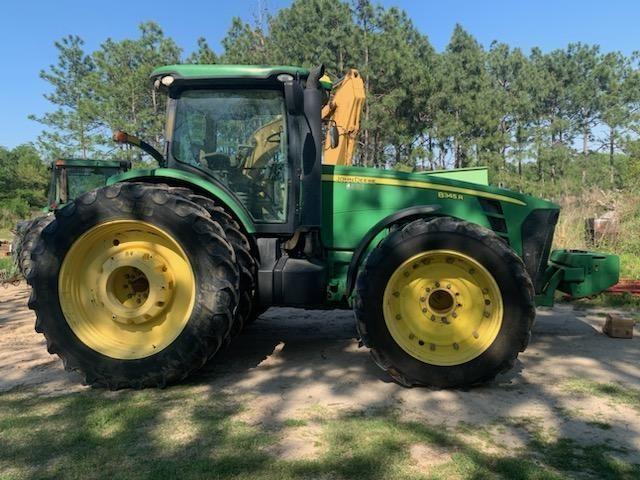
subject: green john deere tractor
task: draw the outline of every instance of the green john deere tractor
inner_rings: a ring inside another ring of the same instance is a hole
[[[154,86],[168,95],[165,153],[161,154],[136,138],[119,131],[115,140],[140,146],[160,161],[160,168],[130,171],[110,179],[108,186],[85,193],[55,212],[55,220],[44,229],[32,256],[35,264],[27,278],[33,289],[29,305],[37,314],[36,330],[45,334],[49,351],[60,355],[67,369],[81,371],[88,384],[111,388],[161,386],[184,378],[207,361],[269,306],[353,308],[360,340],[370,349],[374,361],[401,385],[463,386],[485,381],[510,368],[529,342],[536,305],[551,305],[556,289],[578,297],[594,294],[617,282],[619,265],[616,256],[576,251],[550,251],[559,208],[551,202],[487,185],[485,177],[477,171],[406,173],[349,166],[322,165],[324,134],[334,128],[322,123],[321,111],[329,97],[322,67],[310,70],[284,66],[179,65],[159,68],[153,74]],[[329,142],[333,148],[343,132],[333,133]]]
[[[47,207],[43,208],[44,215],[31,219],[18,222],[15,229],[12,245],[12,255],[20,273],[25,277],[31,267],[31,251],[45,226],[54,219],[53,210],[65,205],[69,200],[77,197],[86,191],[106,185],[107,180],[110,176],[125,172],[130,168],[129,162],[76,159],[57,159],[51,166],[51,178],[49,187]]]

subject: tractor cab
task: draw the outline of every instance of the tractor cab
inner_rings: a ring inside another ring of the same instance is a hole
[[[320,170],[322,137],[320,113],[328,95],[319,80],[323,73],[321,68],[315,70],[311,82],[308,70],[295,67],[268,67],[233,65],[178,65],[159,68],[152,75],[155,87],[166,92],[169,98],[165,156],[168,167],[189,172],[214,183],[236,200],[259,232],[292,234],[299,226],[320,226]],[[301,208],[304,202],[309,206],[315,204],[316,208]]]

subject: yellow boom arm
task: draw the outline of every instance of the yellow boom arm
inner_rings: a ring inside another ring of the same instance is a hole
[[[351,69],[341,80],[334,85],[329,102],[322,108],[322,118],[329,130],[334,124],[337,128],[339,136],[339,142],[337,148],[331,148],[331,140],[330,135],[326,135],[323,156],[323,164],[334,165],[351,165],[360,128],[360,120],[365,98],[365,92],[364,83],[361,76],[357,70]]]
[[[323,164],[334,165],[351,165],[357,142],[357,137],[360,130],[361,115],[365,99],[365,92],[364,83],[361,76],[357,70],[351,68],[344,77],[333,85],[329,101],[322,109],[322,119],[328,132],[335,126],[339,135],[337,147],[332,148],[331,136],[327,133],[323,151]],[[251,175],[251,171],[265,166],[280,144],[280,135],[282,131],[282,120],[278,118],[264,125],[256,130],[251,138],[248,155],[243,165],[246,174]]]

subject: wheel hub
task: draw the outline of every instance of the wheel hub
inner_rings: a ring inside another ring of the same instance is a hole
[[[445,288],[441,287],[445,284],[444,280],[441,279],[431,284],[425,288],[425,296],[421,296],[419,300],[421,311],[430,321],[444,324],[448,324],[458,316],[456,310],[463,305],[459,303],[460,292],[450,283],[446,283]]]
[[[95,289],[96,299],[99,303],[112,313],[111,317],[113,321],[125,324],[141,324],[157,318],[168,305],[173,293],[173,278],[166,265],[166,261],[159,255],[143,249],[130,250],[123,246],[121,251],[113,254],[102,264],[101,271],[97,278],[97,284]]]
[[[390,278],[384,293],[383,306],[385,321],[390,333],[398,345],[409,354],[423,362],[436,365],[454,365],[466,362],[478,356],[491,346],[501,327],[503,310],[501,293],[491,274],[475,259],[459,252],[444,250],[435,250],[419,254],[409,259],[399,266]]]

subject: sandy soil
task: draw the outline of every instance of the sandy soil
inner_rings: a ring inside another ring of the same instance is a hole
[[[610,339],[600,332],[605,318],[603,310],[574,310],[571,306],[561,305],[552,310],[539,310],[531,345],[520,357],[515,369],[489,385],[469,390],[406,389],[391,382],[372,362],[366,349],[358,347],[351,313],[347,311],[310,311],[291,309],[270,309],[230,347],[189,381],[196,393],[213,394],[221,391],[250,399],[251,409],[245,414],[248,421],[265,424],[304,417],[312,412],[335,412],[355,410],[397,409],[406,419],[420,419],[436,425],[460,426],[461,422],[481,426],[491,432],[492,444],[524,449],[532,429],[522,428],[522,421],[542,427],[547,435],[573,439],[583,444],[608,443],[626,450],[623,455],[633,462],[640,462],[640,407],[617,402],[609,397],[576,393],[569,387],[574,379],[587,379],[599,382],[615,382],[627,388],[640,390],[640,328],[633,340]],[[0,290],[0,392],[27,388],[41,396],[84,389],[77,375],[65,373],[58,358],[47,353],[44,338],[33,331],[34,317],[27,307],[28,289],[23,285]],[[301,431],[299,441],[294,438],[289,448],[296,450],[310,433]]]

